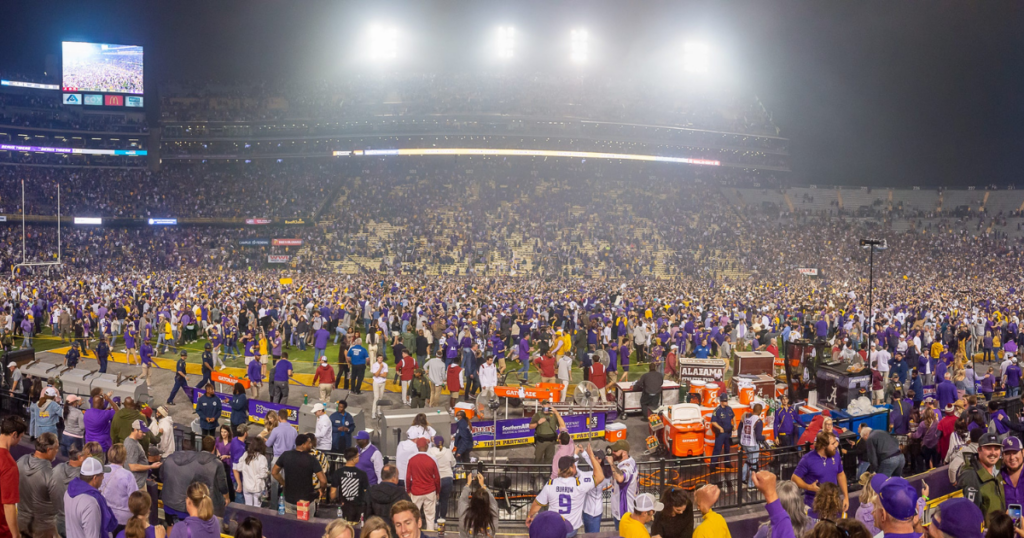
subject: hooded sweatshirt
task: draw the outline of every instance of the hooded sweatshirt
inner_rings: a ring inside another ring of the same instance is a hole
[[[384,519],[392,528],[392,536],[397,536],[390,516],[390,512],[392,505],[401,500],[412,501],[405,489],[398,485],[390,482],[382,482],[372,486],[369,491],[369,496],[370,500],[367,517],[376,515]]]
[[[214,516],[208,520],[204,520],[197,517],[190,516],[177,524],[173,526],[172,530],[170,534],[170,538],[220,538],[220,522],[218,517]]]
[[[79,477],[81,468],[72,466],[65,462],[59,464],[52,469],[52,478],[57,484],[60,489],[61,506],[58,509],[57,519],[58,525],[58,530],[64,529],[64,519],[63,498],[71,481]]]
[[[187,489],[192,482],[196,480],[203,482],[209,488],[215,514],[223,515],[225,507],[223,495],[229,492],[227,477],[224,466],[216,455],[207,452],[177,451],[164,461],[161,471],[163,482],[162,499],[167,506],[179,512],[187,513],[185,502]]]
[[[17,461],[17,465],[20,476],[19,481],[20,499],[18,503],[18,519],[19,527],[28,531],[36,529],[55,528],[58,511],[63,511],[63,492],[60,484],[53,476],[52,463],[46,459],[37,458],[32,454],[26,454]]]

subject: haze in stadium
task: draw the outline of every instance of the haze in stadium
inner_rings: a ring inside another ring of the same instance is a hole
[[[0,534],[81,537],[146,534],[154,520],[172,538],[226,535],[283,538],[300,526],[309,535],[415,538],[442,530],[467,535],[608,536],[965,536],[1012,525],[1018,480],[1024,301],[1024,212],[1021,12],[1016,2],[570,1],[112,2],[7,2],[0,6],[0,349],[0,442],[13,458],[0,458]]]

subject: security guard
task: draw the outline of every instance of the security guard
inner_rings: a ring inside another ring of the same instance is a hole
[[[725,455],[729,454],[731,440],[733,428],[733,423],[735,416],[733,411],[726,399],[720,399],[720,405],[715,409],[711,420],[713,429],[715,433],[715,441],[713,455]]]
[[[901,390],[896,390],[893,395],[893,399],[889,416],[889,431],[902,444],[906,443],[909,431],[911,415],[914,408],[913,402],[908,399],[903,399]]]
[[[202,373],[203,377],[197,387],[204,387],[211,382],[211,378],[214,367],[211,344],[207,342],[204,347],[204,351],[202,354]]]
[[[181,350],[179,359],[176,366],[175,375],[175,381],[172,390],[166,403],[169,405],[175,405],[173,400],[181,387],[188,387],[186,372],[186,365],[187,351]]]
[[[69,368],[73,368],[77,366],[78,361],[80,357],[79,346],[78,342],[73,342],[69,350],[65,356],[65,367]]]
[[[332,427],[332,450],[336,452],[343,452],[351,446],[351,440],[356,428],[353,416],[346,411],[348,403],[344,400],[340,400],[337,405],[337,411],[330,416]]]

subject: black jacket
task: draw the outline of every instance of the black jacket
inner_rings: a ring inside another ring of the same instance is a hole
[[[367,517],[376,515],[382,518],[388,523],[392,530],[392,536],[397,536],[392,520],[390,512],[392,505],[402,500],[411,501],[410,497],[403,487],[389,482],[381,482],[370,487],[369,492],[369,504],[367,510]]]

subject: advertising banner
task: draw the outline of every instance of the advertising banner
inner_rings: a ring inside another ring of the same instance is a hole
[[[300,218],[296,219],[285,220],[283,224],[290,225],[305,225],[306,223],[307,222],[303,219]]]
[[[249,421],[262,424],[266,415],[269,411],[279,411],[282,409],[289,409],[289,423],[297,427],[299,418],[298,407],[269,402],[250,398],[248,402]],[[222,418],[230,421],[230,404],[232,396],[224,393],[214,392],[215,396],[222,401]],[[206,393],[197,389],[192,391],[192,401],[194,409],[199,398]]]
[[[177,218],[148,218],[148,225],[177,225]]]
[[[495,421],[479,421],[470,423],[474,440],[474,448],[485,448],[494,446],[495,441],[499,447],[534,443],[533,434],[529,427],[531,418],[516,418],[497,421],[497,440],[495,440]],[[576,440],[603,437],[605,426],[605,413],[595,413],[590,415],[567,415],[562,417],[571,436]],[[452,423],[452,434],[454,435],[457,426]]]
[[[249,389],[251,382],[247,379],[240,379],[224,373],[213,371],[210,377],[212,381],[233,387],[234,383],[241,383],[245,389]]]
[[[818,269],[816,268],[798,268],[798,272],[803,275],[810,276],[817,276],[818,274]]]
[[[237,241],[240,246],[270,246],[270,239],[266,238],[250,238],[248,239],[241,239]]]
[[[104,95],[105,106],[124,106],[124,100],[123,96],[119,95]]]
[[[82,105],[82,94],[74,93],[67,94],[63,94],[63,104],[68,105]]]
[[[139,96],[125,96],[125,106],[130,107],[143,107],[144,98]]]
[[[91,106],[103,106],[103,96],[98,94],[85,94],[84,97],[84,104]]]
[[[291,238],[276,238],[272,240],[272,246],[301,246],[303,243],[303,239]]]
[[[253,218],[251,219],[246,219],[245,223],[248,225],[264,225],[272,223],[272,219],[260,218]]]
[[[287,255],[268,255],[268,263],[286,263],[290,260],[291,256]]]

